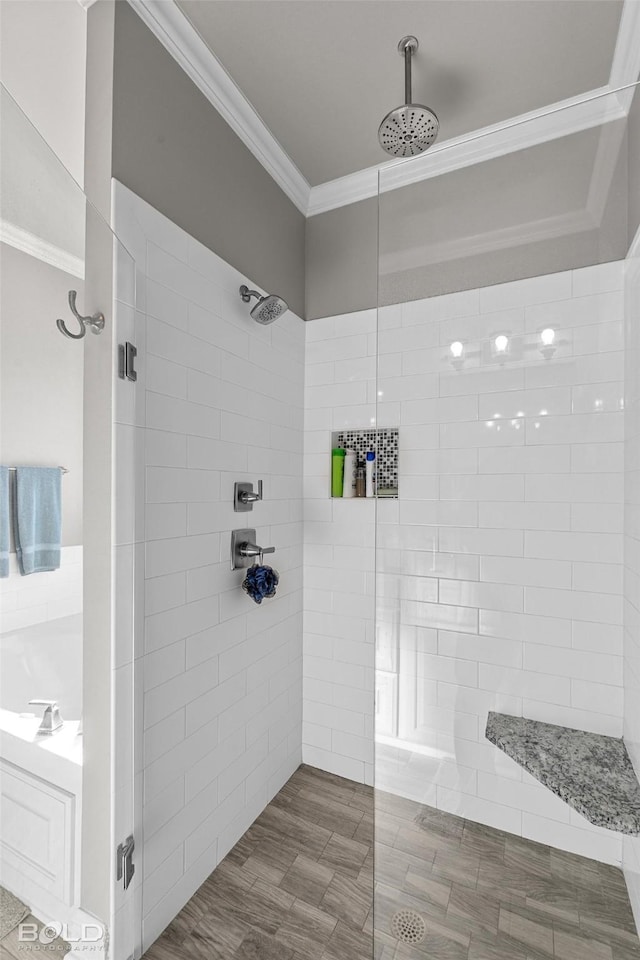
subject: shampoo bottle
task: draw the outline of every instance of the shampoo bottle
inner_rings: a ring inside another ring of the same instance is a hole
[[[344,469],[343,498],[351,498],[355,496],[355,480],[356,458],[356,454],[355,450],[347,448],[345,452]]]
[[[331,493],[332,497],[343,497],[343,492],[344,472],[345,450],[341,448],[334,448],[332,451],[332,470]]]
[[[369,451],[366,455],[366,497],[375,497],[374,486],[375,452]]]

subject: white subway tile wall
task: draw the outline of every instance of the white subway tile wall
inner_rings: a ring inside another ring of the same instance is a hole
[[[370,429],[376,425],[376,310],[316,320],[306,324],[304,475],[304,686],[303,761],[358,782],[373,784],[374,734],[374,553],[376,502],[368,498],[331,499],[330,490],[332,431]]]
[[[624,738],[637,775],[640,780],[640,241],[640,234],[632,246],[632,252],[626,263],[625,288],[625,458],[624,481],[624,581],[623,602],[624,640],[623,645],[624,667]],[[640,837],[626,837],[623,846],[623,867],[637,926],[640,930]]]
[[[371,751],[366,739],[373,723],[374,601],[377,608],[376,731],[376,785],[448,811],[609,862],[621,862],[622,837],[593,828],[483,738],[487,714],[492,709],[617,736],[622,735],[622,682],[623,344],[623,263],[615,263],[384,308],[379,311],[379,380],[367,359],[376,353],[375,311],[317,320],[308,324],[305,458],[305,637],[304,756],[308,761],[357,779],[370,779]],[[376,504],[365,501],[329,499],[330,430],[377,423],[400,425],[399,502]],[[506,350],[498,350],[497,336],[507,336]],[[450,349],[457,340],[463,345],[461,358]]]
[[[62,547],[60,568],[55,571],[22,576],[15,553],[11,554],[9,560],[9,577],[0,580],[0,634],[43,622],[82,613],[83,568],[82,545]]]
[[[117,556],[126,582],[134,556],[142,568],[144,624],[139,626],[138,668],[143,699],[144,752],[138,767],[143,794],[144,888],[142,903],[145,948],[151,943],[238,839],[301,762],[302,692],[302,506],[304,323],[290,312],[266,328],[253,322],[237,291],[241,283],[250,282],[116,181],[115,190],[116,229],[137,260],[138,337],[146,325],[146,350],[140,350],[138,385],[121,383],[122,408],[116,436],[118,452],[125,449],[131,432],[130,455],[123,457],[117,516],[127,518]],[[243,572],[230,569],[230,530],[255,526],[258,543],[277,547],[271,562],[281,575],[276,598],[255,606],[241,588]],[[233,513],[234,481],[264,481],[264,500],[249,514]],[[142,458],[139,508],[127,502],[134,454]]]

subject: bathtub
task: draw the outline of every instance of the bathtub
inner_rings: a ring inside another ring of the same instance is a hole
[[[80,732],[82,709],[82,615],[75,615],[0,634],[0,882],[29,905],[42,920],[68,921],[79,901],[79,845],[82,777],[82,736]],[[44,707],[29,706],[29,699],[57,699],[64,722],[62,729],[50,736],[37,735]]]
[[[0,680],[0,708],[18,713],[29,712],[39,713],[40,708],[29,707],[28,700],[36,698],[58,700],[62,717],[79,720],[82,712],[82,614],[77,614],[0,634],[0,665],[2,672]]]

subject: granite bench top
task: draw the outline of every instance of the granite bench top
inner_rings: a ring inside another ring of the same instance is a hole
[[[640,785],[622,739],[489,711],[486,729],[487,738],[592,824],[626,834],[640,834]]]

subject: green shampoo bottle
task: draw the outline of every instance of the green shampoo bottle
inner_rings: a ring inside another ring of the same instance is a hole
[[[343,497],[343,492],[344,474],[345,450],[341,448],[332,448],[332,478],[331,489],[332,497]]]

